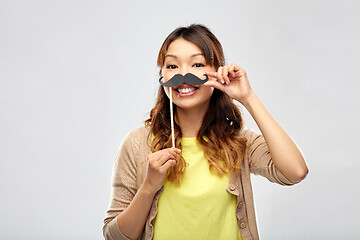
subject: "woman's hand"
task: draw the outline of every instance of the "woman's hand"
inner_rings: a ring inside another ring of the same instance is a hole
[[[170,167],[175,166],[176,162],[177,156],[182,150],[175,148],[168,148],[150,154],[147,156],[148,164],[148,169],[146,177],[144,183],[144,187],[149,191],[154,194],[163,186],[163,182],[166,175]]]
[[[148,171],[144,182],[138,190],[128,206],[117,216],[117,224],[121,233],[130,239],[138,239],[142,235],[145,224],[153,202],[154,197],[157,191],[162,187],[164,178],[166,176],[168,169],[176,164],[176,157],[181,151],[175,148],[169,148],[158,151],[147,156],[148,163]]]
[[[208,81],[203,85],[212,86],[226,93],[230,97],[235,99],[245,106],[257,124],[264,137],[275,165],[285,177],[293,183],[296,183],[302,180],[308,173],[308,168],[300,151],[295,143],[292,139],[270,114],[263,105],[260,100],[252,90],[245,71],[234,63],[229,66],[224,66],[219,68],[217,72],[205,72],[210,77],[215,78],[219,81]]]
[[[203,85],[214,87],[226,93],[230,97],[238,101],[244,105],[246,101],[253,93],[253,91],[251,87],[248,79],[245,70],[234,64],[229,65],[231,66],[224,66],[218,68],[217,72],[205,72],[211,78],[216,78],[218,81],[208,81]]]

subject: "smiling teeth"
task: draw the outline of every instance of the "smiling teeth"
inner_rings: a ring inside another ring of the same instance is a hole
[[[177,89],[179,93],[184,93],[182,94],[189,93],[195,91],[195,88],[180,88],[182,89]]]

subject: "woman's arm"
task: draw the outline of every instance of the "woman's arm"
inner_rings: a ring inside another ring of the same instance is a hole
[[[252,93],[247,99],[242,101],[243,104],[254,119],[263,135],[272,157],[273,162],[276,166],[287,179],[294,183],[299,182],[304,179],[308,172],[307,166],[300,151],[292,139],[266,109],[253,91]]]
[[[150,210],[155,193],[150,191],[142,184],[135,196],[128,207],[122,212],[117,216],[117,224],[119,229],[122,234],[130,239],[138,239],[142,234],[146,221],[148,214]]]
[[[148,170],[144,182],[138,190],[128,207],[117,216],[117,224],[120,231],[123,235],[131,239],[137,239],[141,237],[155,194],[161,188],[168,169],[176,164],[176,157],[180,150],[175,148],[169,148],[148,155]]]
[[[263,135],[272,157],[272,159],[275,165],[288,180],[295,183],[300,181],[308,174],[308,169],[306,164],[300,151],[292,139],[270,114],[265,108],[259,99],[251,88],[246,72],[234,63],[229,66],[220,67],[217,72],[206,72],[209,76],[217,79],[219,81],[209,81],[205,83],[205,85],[214,87],[226,93],[227,95],[241,103],[247,109],[254,119]]]

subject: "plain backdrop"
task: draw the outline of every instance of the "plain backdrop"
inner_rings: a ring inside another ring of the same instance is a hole
[[[133,129],[142,125],[154,103],[158,86],[157,53],[165,37],[177,27],[197,23],[205,24],[214,32],[223,45],[228,64],[236,63],[247,71],[251,85],[269,111],[295,140],[305,156],[310,172],[303,182],[292,187],[284,187],[271,183],[259,176],[252,177],[260,239],[358,239],[360,232],[358,217],[360,197],[359,155],[360,111],[359,85],[360,1],[272,0],[256,1],[156,1],[32,0],[0,0],[0,214],[0,239],[62,239],[102,239],[103,218],[109,203],[111,173],[116,153],[125,135]],[[241,105],[247,127],[258,130],[256,124]]]

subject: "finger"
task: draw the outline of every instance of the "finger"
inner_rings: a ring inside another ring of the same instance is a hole
[[[223,67],[219,67],[217,73],[217,77],[216,77],[223,85],[225,82],[223,78],[222,73]]]
[[[181,153],[181,149],[175,148],[171,147],[173,148],[167,148],[156,152],[150,155],[154,155],[152,156],[157,157],[163,155],[165,153],[169,153],[173,155],[174,156],[176,156],[176,154]]]
[[[207,82],[203,84],[206,86],[208,86],[216,88],[224,92],[225,90],[225,89],[224,85],[217,81],[207,81]]]
[[[238,65],[234,64],[232,64],[234,67],[235,72],[240,70],[241,69]]]
[[[228,66],[224,66],[223,69],[222,75],[224,80],[226,81],[224,82],[228,85],[230,83],[230,79],[228,77]]]
[[[169,168],[176,165],[176,161],[172,159],[168,160],[165,164],[164,162],[164,166],[163,164],[160,169],[165,172],[167,172]]]
[[[217,72],[205,72],[205,74],[206,74],[210,77],[216,78],[217,76]]]
[[[217,76],[217,72],[204,72],[208,75],[209,79],[210,80],[218,81]]]
[[[234,68],[235,70],[235,64],[231,64],[229,68],[229,72],[233,78],[235,77],[235,73]]]
[[[242,76],[248,77],[247,76],[247,74],[245,70],[240,67],[237,68],[239,68],[239,72],[241,75]]]
[[[178,154],[182,151],[181,150],[176,148],[166,148],[168,149],[164,149],[164,155],[168,157],[168,159],[176,159]]]
[[[243,73],[242,73],[244,70],[235,64],[234,65],[234,71],[237,77],[238,75],[239,77],[243,75]]]
[[[164,149],[160,151],[156,152],[156,155],[152,156],[152,162],[153,166],[161,166],[167,161],[170,159],[176,159],[177,155],[179,152],[179,150],[175,148],[167,148],[169,149]]]

